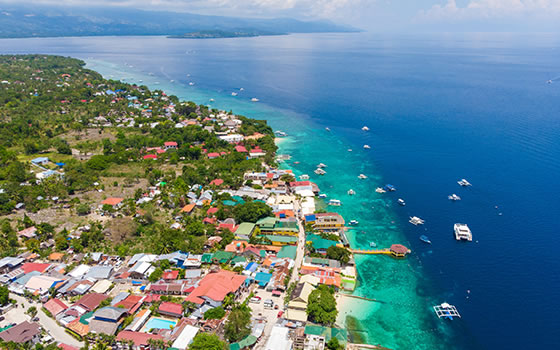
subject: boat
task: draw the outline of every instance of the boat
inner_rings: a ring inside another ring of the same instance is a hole
[[[348,152],[352,152],[352,149],[348,149]]]
[[[461,317],[455,306],[451,305],[447,303],[442,303],[442,304],[434,306],[433,307],[434,310],[438,318],[446,318],[453,321],[453,317],[457,317],[461,318]]]
[[[319,194],[319,198],[325,198],[328,196],[325,194]]]
[[[283,137],[287,136],[287,133],[279,130],[275,132],[278,136],[283,136]]]
[[[472,186],[470,182],[465,179],[462,179],[456,182],[461,186],[465,187]]]
[[[366,144],[362,147],[365,149],[369,149],[372,148],[368,145]]]
[[[397,201],[399,205],[404,206],[406,205],[405,201],[403,199],[399,198]]]
[[[352,189],[351,189],[347,191],[348,195],[354,195],[355,193],[356,192]]]
[[[396,191],[396,189],[393,185],[389,184],[386,184],[383,189],[386,191],[392,192]]]
[[[259,102],[259,99],[257,98],[253,98],[252,97],[251,102]]]
[[[329,199],[328,205],[335,206],[341,206],[342,204],[340,200],[335,199],[331,199],[330,201]]]
[[[386,192],[383,188],[379,187],[377,188],[376,188],[375,192],[380,193],[384,193]]]
[[[360,223],[356,220],[351,220],[349,223],[349,225],[357,225]]]
[[[235,92],[232,92],[231,94],[232,96],[236,96],[239,95]]]
[[[238,90],[243,91],[244,91],[244,88],[242,87]]]
[[[420,225],[424,224],[425,221],[419,217],[413,216],[411,218],[410,216],[409,222],[414,225]]]
[[[326,171],[322,170],[324,169],[318,168],[313,172],[318,175],[322,175],[326,174]]]
[[[548,80],[547,82],[548,84],[552,84],[553,81],[552,80]]]
[[[191,86],[194,86],[196,84],[193,82],[189,82],[190,87]]]
[[[331,131],[329,127],[326,127],[325,130],[330,132]]]
[[[299,176],[299,179],[302,180],[309,180],[309,175],[305,174],[303,174]]]
[[[418,238],[423,242],[429,244],[431,244],[432,243],[426,235],[422,235]]]
[[[370,247],[374,248],[377,247],[376,243],[372,241],[370,243]]]
[[[357,177],[360,179],[367,179],[367,176],[363,174],[361,174]]]
[[[364,126],[360,129],[364,131],[369,131],[370,129],[366,126]]]
[[[211,97],[210,102],[214,102],[216,100],[212,98]]]
[[[174,83],[176,81],[174,80],[170,80],[171,83]]]
[[[448,199],[452,201],[457,201],[461,200],[461,197],[455,194],[452,194],[448,196]]]
[[[328,166],[323,163],[320,163],[315,167],[320,168],[324,168]]]
[[[457,223],[455,224],[454,225],[454,231],[456,240],[463,240],[472,241],[472,233],[470,229],[466,224]]]

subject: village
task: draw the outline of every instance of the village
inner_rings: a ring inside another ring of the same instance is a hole
[[[95,78],[97,83],[91,83],[93,72],[77,68],[75,75],[52,70],[50,78],[61,91],[56,98],[55,118],[65,118],[89,103],[111,108],[88,119],[82,119],[82,126],[69,122],[60,132],[61,137],[43,150],[26,134],[24,155],[16,144],[6,149],[17,154],[3,165],[20,169],[24,172],[2,184],[0,196],[4,196],[2,232],[6,243],[0,262],[0,291],[7,296],[0,301],[0,341],[13,344],[50,344],[63,349],[87,348],[101,344],[116,349],[249,349],[343,349],[349,341],[347,331],[336,324],[339,293],[354,291],[357,281],[356,269],[345,233],[346,224],[342,215],[327,211],[318,186],[304,177],[297,180],[291,170],[279,168],[273,131],[266,123],[184,102],[164,93]],[[3,90],[29,89],[24,81],[3,81]],[[45,84],[47,69],[33,71],[31,81]],[[60,98],[75,92],[74,85],[83,86],[88,97]],[[33,130],[40,137],[45,137],[40,125]],[[41,90],[33,86],[31,95],[39,95]]]

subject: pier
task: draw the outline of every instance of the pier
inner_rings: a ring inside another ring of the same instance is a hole
[[[398,258],[405,257],[412,251],[403,245],[399,244],[393,244],[390,248],[365,250],[361,249],[350,249],[350,252],[354,254],[382,255],[387,255],[392,256]]]
[[[351,350],[370,349],[392,350],[388,348],[384,347],[383,347],[379,345],[361,344],[348,343],[346,347],[347,350]]]

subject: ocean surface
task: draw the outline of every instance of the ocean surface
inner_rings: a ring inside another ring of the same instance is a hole
[[[326,195],[344,202],[337,210],[348,220],[360,221],[349,234],[353,248],[369,248],[371,241],[381,248],[400,242],[413,251],[405,261],[383,256],[357,256],[359,285],[353,294],[376,299],[382,302],[346,301],[337,322],[350,328],[354,336],[394,349],[515,349],[560,348],[558,337],[560,302],[560,260],[557,255],[560,242],[560,78],[560,39],[557,35],[486,34],[391,37],[362,33],[358,34],[324,34],[205,40],[184,40],[159,37],[109,37],[0,40],[0,53],[44,53],[78,57],[108,78],[146,84],[190,100],[268,121],[274,128],[290,134],[280,145],[280,152],[293,157],[281,166],[292,168],[297,175],[308,173]],[[437,319],[431,307],[444,301],[456,305],[463,318],[451,321]],[[474,233],[473,243],[457,242],[453,235],[453,223],[466,222]],[[374,188],[390,183],[398,189],[393,193],[377,194]],[[319,177],[312,173],[317,163],[327,163],[326,175]],[[412,226],[407,219],[414,215],[427,220],[424,226]],[[461,189],[456,180],[467,178],[474,186]],[[451,203],[446,197],[456,192],[463,200]],[[417,238],[425,233],[433,242],[428,246]],[[406,206],[399,206],[395,199],[404,198]],[[357,179],[360,172],[368,176],[366,180]],[[347,194],[349,188],[357,192],[353,197]],[[370,132],[360,130],[366,124]]]

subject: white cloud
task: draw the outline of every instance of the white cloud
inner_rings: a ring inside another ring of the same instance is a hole
[[[433,5],[429,10],[420,11],[418,18],[422,20],[470,20],[500,18],[514,18],[540,16],[547,17],[556,16],[560,16],[560,0],[471,0],[464,6],[458,6],[456,0],[448,0],[444,5],[439,4]]]

